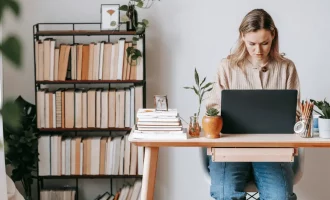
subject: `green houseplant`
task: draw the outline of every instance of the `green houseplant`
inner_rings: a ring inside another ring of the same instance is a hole
[[[203,117],[202,121],[202,125],[204,130],[205,136],[207,138],[213,139],[214,138],[219,138],[220,136],[220,132],[222,128],[223,124],[223,121],[221,116],[219,116],[219,110],[216,109],[211,107],[207,109],[206,113]]]
[[[325,99],[322,101],[318,101],[311,99],[310,101],[318,108],[313,110],[320,115],[319,120],[318,118],[319,128],[319,136],[322,138],[330,138],[330,105]]]
[[[199,117],[201,105],[204,100],[204,96],[207,92],[211,91],[213,87],[212,82],[206,83],[206,77],[204,77],[202,81],[200,80],[199,75],[196,69],[195,67],[194,80],[195,78],[195,85],[194,85],[190,87],[188,86],[183,88],[186,89],[193,90],[196,95],[197,95],[198,99],[198,109],[197,113],[194,113],[194,115],[190,117],[189,131],[189,135],[193,137],[199,137],[200,133],[200,129],[201,129],[199,125]]]
[[[21,121],[19,127],[14,129],[9,126],[4,125],[4,136],[6,143],[6,164],[10,164],[12,167],[12,173],[11,177],[13,181],[20,181],[22,184],[25,192],[26,198],[28,200],[32,199],[31,187],[33,183],[33,179],[37,170],[38,152],[38,139],[37,134],[36,111],[36,106],[26,101],[20,96],[14,101],[18,105]]]

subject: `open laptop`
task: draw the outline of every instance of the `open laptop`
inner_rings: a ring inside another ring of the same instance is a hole
[[[296,118],[297,98],[297,90],[223,90],[221,97],[221,115],[223,118],[223,128],[221,132],[226,134],[235,133],[276,133],[293,134],[295,130],[293,130]]]

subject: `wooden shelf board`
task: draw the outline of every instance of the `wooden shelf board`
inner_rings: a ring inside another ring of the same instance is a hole
[[[142,80],[67,80],[63,81],[36,81],[36,84],[93,84],[110,83],[132,83],[134,84],[143,83],[146,81]]]
[[[40,179],[74,179],[78,178],[83,179],[94,179],[99,178],[97,179],[106,178],[138,178],[142,178],[142,175],[62,175],[60,176],[39,176]]]
[[[51,31],[39,31],[35,33],[35,36],[58,36],[77,35],[116,35],[136,35],[136,32],[134,31],[127,31],[109,30],[69,30],[53,30]]]
[[[39,128],[39,131],[42,132],[62,132],[79,131],[131,131],[131,128]]]

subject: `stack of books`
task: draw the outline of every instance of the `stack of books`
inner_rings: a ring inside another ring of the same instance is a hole
[[[132,138],[159,139],[187,139],[186,133],[186,129],[182,125],[180,117],[179,117],[177,109],[168,109],[168,111],[157,111],[154,109],[139,109],[136,116],[137,118],[137,122],[135,128],[132,132]]]

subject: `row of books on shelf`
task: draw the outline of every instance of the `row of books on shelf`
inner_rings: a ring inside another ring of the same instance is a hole
[[[54,81],[58,80],[63,81],[68,77],[73,80],[143,80],[143,59],[141,56],[135,66],[127,57],[127,48],[132,47],[138,49],[143,54],[143,40],[141,37],[134,45],[132,41],[126,41],[126,38],[121,38],[116,42],[107,42],[103,41],[86,44],[76,43],[78,44],[57,44],[55,38],[45,38],[47,39],[35,41],[36,80],[41,81],[45,80],[50,81]]]
[[[135,128],[131,131],[131,135],[132,139],[136,139],[140,138],[145,139],[187,139],[187,130],[183,126],[177,110],[178,109],[169,109],[166,111],[158,111],[154,109],[148,109],[140,108],[137,113],[137,122]]]
[[[141,180],[137,180],[132,184],[126,184],[121,188],[114,194],[110,194],[109,192],[105,192],[104,194],[100,195],[96,198],[93,200],[140,200],[141,198],[141,188],[142,184]]]
[[[48,190],[41,190],[40,193],[40,200],[76,200],[76,191],[73,189],[60,189],[54,190],[50,189]]]
[[[38,117],[37,124],[38,128],[105,128],[114,127],[118,128],[133,127],[135,123],[135,116],[138,109],[143,107],[143,86],[132,86],[127,88],[109,89],[90,89],[86,90],[82,89],[59,89],[54,91],[47,89],[42,89],[37,92],[37,113]]]
[[[111,137],[69,137],[65,138],[59,135],[49,136],[41,136],[38,141],[39,159],[38,168],[39,166],[39,176],[50,176],[73,175],[143,175],[143,165],[144,147],[137,147],[128,141],[128,134],[124,135],[117,134],[117,136]]]

